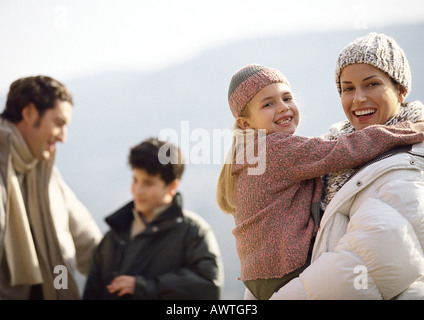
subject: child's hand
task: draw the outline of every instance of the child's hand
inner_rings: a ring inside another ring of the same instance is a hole
[[[130,276],[122,275],[113,279],[111,283],[107,286],[107,290],[111,293],[115,293],[119,296],[124,296],[122,295],[129,294],[134,295],[135,290],[135,286],[136,280],[134,276]]]

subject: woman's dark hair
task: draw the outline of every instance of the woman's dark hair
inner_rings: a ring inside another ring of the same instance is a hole
[[[150,138],[130,149],[129,162],[132,169],[144,169],[150,175],[155,175],[160,174],[161,179],[167,184],[168,184],[177,179],[180,179],[184,171],[184,160],[180,149],[176,146],[168,142],[164,142],[154,138]]]
[[[71,94],[62,83],[50,77],[41,75],[39,76],[32,76],[18,79],[11,84],[6,103],[5,111],[0,116],[14,123],[17,123],[22,120],[22,110],[29,104],[33,102],[41,117],[47,109],[55,108],[57,100],[66,101],[73,105],[72,95]]]

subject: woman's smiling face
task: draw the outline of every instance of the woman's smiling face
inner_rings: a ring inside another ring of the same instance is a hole
[[[378,124],[383,125],[399,111],[400,103],[404,101],[407,92],[399,85],[395,84],[387,74],[379,69],[367,64],[360,64],[354,64],[346,66],[343,70],[340,77],[341,89],[341,100],[346,117],[356,130],[360,130],[368,126]]]

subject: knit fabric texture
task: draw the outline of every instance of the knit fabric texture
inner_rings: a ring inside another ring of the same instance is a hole
[[[383,34],[371,33],[366,36],[361,38],[358,38],[346,46],[339,55],[336,67],[335,78],[338,91],[341,96],[340,75],[345,67],[352,64],[362,63],[369,64],[383,71],[399,84],[405,88],[408,94],[411,89],[411,74],[409,64],[403,51],[393,39]]]
[[[309,248],[318,224],[317,219],[311,212],[315,205],[319,206],[321,199],[321,175],[332,172],[365,164],[380,154],[398,145],[416,143],[424,141],[424,134],[413,131],[408,122],[398,127],[371,126],[349,135],[343,135],[335,141],[328,141],[318,138],[308,138],[282,133],[275,133],[260,137],[253,142],[246,141],[245,148],[239,147],[237,151],[238,156],[253,153],[259,143],[266,143],[266,151],[260,156],[266,156],[266,165],[265,172],[259,175],[249,174],[247,169],[255,165],[247,163],[233,162],[235,212],[233,214],[235,221],[233,232],[240,261],[241,271],[240,280],[247,280],[279,278],[305,265]]]
[[[255,95],[263,88],[268,85],[274,83],[286,83],[290,88],[290,85],[286,77],[279,71],[275,69],[266,67],[256,64],[250,64],[237,71],[233,76],[231,80],[228,92],[228,101],[234,118],[237,118],[241,112]]]
[[[321,207],[324,212],[329,203],[335,195],[350,178],[353,174],[357,173],[357,169],[346,169],[344,170],[330,173],[322,177],[324,188],[324,192]],[[399,112],[396,114],[384,124],[388,126],[397,124],[406,121],[410,121],[413,123],[424,120],[424,105],[419,101],[415,101],[407,104],[403,104],[400,108]],[[331,140],[336,140],[341,136],[355,132],[355,129],[349,121],[345,120],[332,126],[326,134],[322,136],[324,139]]]

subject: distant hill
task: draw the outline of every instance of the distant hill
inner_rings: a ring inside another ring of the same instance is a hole
[[[227,104],[227,89],[232,74],[246,64],[254,62],[279,69],[288,77],[298,101],[302,119],[298,134],[310,136],[323,134],[330,125],[345,118],[334,82],[334,68],[338,54],[347,43],[372,31],[381,32],[392,36],[405,51],[412,69],[412,92],[407,100],[424,100],[424,62],[422,56],[424,49],[424,24],[413,25],[390,27],[374,30],[308,34],[250,39],[206,51],[191,60],[165,69],[147,73],[131,71],[113,72],[75,79],[65,82],[74,95],[75,104],[72,123],[69,129],[68,142],[60,147],[57,162],[63,176],[79,197],[88,207],[103,230],[108,230],[103,221],[104,217],[130,199],[130,171],[127,165],[127,155],[130,147],[150,136],[156,136],[163,129],[172,130],[178,134],[179,144],[184,135],[182,121],[189,125],[188,133],[192,134],[191,141],[183,141],[191,153],[201,137],[210,137],[210,163],[214,153],[227,151],[219,140],[213,138],[213,130],[221,131],[232,128],[233,120]],[[218,208],[215,198],[216,182],[221,168],[220,164],[197,164],[190,163],[183,178],[181,189],[186,207],[201,214],[211,224],[219,241],[224,261],[226,283],[223,299],[241,299],[243,295],[243,285],[237,278],[239,274],[239,264],[232,233],[234,224],[232,216],[223,214]]]

